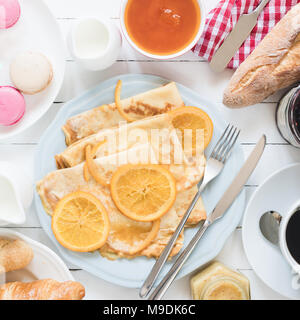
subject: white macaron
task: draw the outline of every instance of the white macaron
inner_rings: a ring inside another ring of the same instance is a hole
[[[35,94],[47,88],[51,82],[53,77],[53,71],[52,66],[50,62],[43,54],[36,52],[26,52],[18,55],[13,61],[10,66],[10,76],[13,83],[15,87],[25,94]]]

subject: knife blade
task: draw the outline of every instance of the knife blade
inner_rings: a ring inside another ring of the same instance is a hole
[[[211,68],[216,72],[220,72],[224,70],[232,58],[250,34],[257,22],[258,17],[261,12],[270,0],[263,0],[254,11],[248,14],[244,14],[240,17],[238,21],[230,33],[224,41],[222,45],[218,49],[214,55],[210,63]]]
[[[231,205],[256,167],[263,153],[266,143],[266,137],[264,134],[260,139],[248,158],[222,197],[217,204],[215,208],[207,218],[202,226],[201,226],[188,245],[178,257],[171,268],[153,292],[150,296],[148,300],[160,300],[174,280],[184,264],[209,226],[215,221],[223,216],[227,210]]]
[[[248,158],[231,184],[225,192],[213,211],[208,218],[211,223],[216,220],[220,218],[226,211],[240,192],[247,180],[254,170],[264,150],[266,142],[266,137],[267,136],[263,135],[258,142],[256,146]]]

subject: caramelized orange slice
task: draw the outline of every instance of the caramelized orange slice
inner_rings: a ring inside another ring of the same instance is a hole
[[[173,176],[165,167],[158,165],[146,164],[134,165],[128,164],[117,169],[111,180],[111,193],[113,201],[120,211],[126,216],[137,221],[153,221],[158,219],[166,213],[172,206],[176,197],[176,183]]]
[[[90,174],[88,169],[87,162],[85,162],[83,166],[83,173],[85,181],[88,182],[90,178]],[[91,153],[93,157],[94,160],[96,153],[100,146],[102,146],[105,142],[106,144],[106,140],[104,140],[100,142],[95,145],[94,146],[92,149]]]
[[[151,243],[156,237],[159,231],[160,227],[160,219],[148,223],[142,222],[135,222],[135,225],[133,224],[129,226],[125,224],[111,224],[111,231],[109,237],[107,241],[108,245],[113,249],[128,255],[134,255],[148,247]]]
[[[130,116],[125,112],[124,111],[121,105],[121,99],[120,97],[121,93],[122,81],[120,80],[118,80],[115,90],[115,104],[120,114],[126,121],[131,122],[135,120],[134,118],[130,118]]]
[[[174,110],[170,112],[171,119],[173,126],[181,131],[183,136],[185,129],[192,129],[192,146],[193,154],[197,153],[196,152],[196,136],[197,138],[196,131],[198,129],[204,129],[204,150],[208,145],[212,139],[213,131],[213,123],[211,119],[206,112],[197,107],[185,106],[186,107],[181,107]]]
[[[88,182],[90,178],[90,175],[88,167],[86,161],[83,166],[83,175],[86,182]]]
[[[104,245],[108,237],[110,229],[108,215],[106,210],[101,201],[91,194],[81,191],[77,191],[66,196],[59,201],[54,211],[52,218],[52,230],[58,242],[66,248],[73,251],[86,252],[97,250]]]
[[[96,152],[93,153],[92,149],[90,145],[89,144],[86,148],[86,165],[88,169],[89,172],[95,180],[95,181],[103,186],[108,186],[108,184],[104,179],[100,173],[98,168],[94,160],[94,157]],[[86,172],[86,168],[84,168],[84,177],[89,179],[89,177]],[[103,144],[105,141],[101,143]],[[99,148],[99,143],[98,146]]]

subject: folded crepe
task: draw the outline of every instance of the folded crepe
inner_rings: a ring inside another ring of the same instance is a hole
[[[180,165],[172,164],[166,165],[168,169],[172,172],[176,181],[177,193],[176,201],[171,209],[161,218],[159,233],[149,246],[137,254],[131,255],[128,252],[134,241],[138,241],[146,235],[150,230],[152,226],[152,222],[138,222],[124,216],[116,207],[112,201],[109,188],[103,186],[91,179],[87,182],[84,178],[83,171],[84,162],[74,167],[53,171],[37,183],[37,190],[45,209],[48,214],[52,215],[54,209],[59,200],[68,194],[79,190],[88,192],[96,196],[103,204],[106,208],[109,215],[111,225],[110,233],[106,244],[101,248],[100,253],[104,256],[110,259],[114,259],[118,257],[124,257],[131,258],[138,255],[150,257],[158,257],[174,232],[181,218],[197,191],[197,184],[203,175],[205,160],[203,155],[203,160],[202,165],[196,164],[184,164]],[[144,154],[147,152],[153,160],[156,154],[150,144],[143,144],[119,153],[98,158],[95,161],[102,178],[108,182],[116,169],[130,159],[130,163],[146,163],[140,158],[136,158],[136,154]],[[194,209],[188,221],[188,225],[193,225],[205,218],[206,213],[201,199]],[[179,251],[183,243],[183,232],[177,241],[172,253],[173,256]]]
[[[72,167],[84,161],[85,159],[85,150],[87,145],[95,146],[100,142],[106,140],[106,143],[101,146],[97,151],[96,156],[97,158],[127,150],[141,143],[151,143],[154,148],[156,149],[162,145],[173,141],[176,137],[174,135],[175,131],[168,113],[156,116],[126,124],[110,129],[101,130],[97,133],[89,136],[71,145],[61,153],[55,156],[56,163],[58,169],[63,168]],[[157,141],[157,136],[153,134],[159,132],[163,133],[161,141]],[[159,142],[159,146],[157,146],[157,142]]]
[[[137,120],[156,115],[165,113],[175,108],[184,106],[184,104],[175,83],[172,82],[164,86],[121,100],[121,106],[124,112],[131,118]],[[70,145],[79,140],[98,132],[100,130],[113,127],[118,125],[120,121],[125,121],[125,119],[121,116],[114,103],[98,107],[72,117],[68,120],[62,128],[65,135],[66,144]]]
[[[106,244],[99,250],[101,255],[111,260],[119,258],[133,258],[137,256],[142,256],[158,258],[168,243],[189,206],[197,191],[197,185],[184,191],[178,193],[176,200],[173,206],[160,220],[160,228],[156,238],[152,241],[150,245],[137,254],[131,255],[127,253],[132,247],[134,241],[137,241],[143,237],[145,238],[145,232],[149,232],[151,228],[151,223],[139,222],[131,220],[119,213],[110,215],[111,230]],[[187,227],[193,227],[206,217],[206,212],[201,197],[192,212],[187,222]],[[184,236],[183,231],[178,238],[171,252],[170,257],[171,257],[177,254],[183,246]]]

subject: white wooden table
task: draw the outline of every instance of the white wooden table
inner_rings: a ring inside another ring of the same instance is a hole
[[[275,118],[276,104],[282,93],[272,96],[265,102],[255,106],[238,110],[227,109],[222,103],[222,93],[233,72],[228,69],[221,74],[214,74],[210,69],[207,63],[191,52],[179,58],[167,61],[155,61],[141,55],[133,50],[123,38],[123,46],[118,61],[110,68],[104,71],[96,72],[90,72],[83,70],[76,64],[68,53],[66,57],[66,75],[63,87],[55,102],[46,115],[33,126],[23,133],[8,140],[0,142],[0,159],[13,163],[23,168],[28,174],[33,175],[34,153],[38,140],[65,102],[78,95],[102,81],[118,74],[133,73],[150,73],[177,81],[201,94],[205,99],[209,99],[216,104],[220,113],[224,118],[242,129],[241,143],[246,156],[263,132],[267,135],[267,146],[262,159],[247,185],[246,190],[248,199],[265,178],[275,171],[290,163],[300,160],[300,152],[287,144],[281,137],[276,129]],[[65,36],[73,21],[81,16],[96,15],[109,17],[119,26],[119,9],[121,0],[45,0],[59,23]],[[255,274],[245,256],[241,236],[241,226],[239,226],[228,240],[217,259],[232,268],[240,271],[250,279],[252,299],[283,299],[283,297],[276,293],[265,285]],[[76,280],[82,282],[86,288],[86,299],[138,299],[138,290],[120,287],[106,282],[94,276],[67,263]],[[55,247],[41,228],[36,215],[33,204],[27,214],[27,220],[25,224],[17,228],[12,228],[48,246],[55,251]],[[189,275],[175,282],[168,292],[165,297],[171,299],[190,299]],[[206,0],[207,9],[212,8],[219,0]]]

